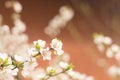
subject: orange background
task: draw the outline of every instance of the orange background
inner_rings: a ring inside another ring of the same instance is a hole
[[[74,27],[72,27],[72,31],[69,26],[68,24],[64,29],[62,29],[60,34],[57,37],[61,39],[62,40],[64,45],[63,46],[64,51],[68,52],[69,53],[71,57],[71,61],[75,66],[75,70],[80,71],[78,72],[89,74],[87,75],[92,75],[94,76],[96,80],[111,80],[107,74],[106,69],[102,67],[101,68],[98,64],[99,59],[104,59],[106,60],[108,65],[110,65],[112,60],[106,58],[105,54],[103,53],[100,54],[100,53],[97,49],[95,44],[93,42],[93,38],[92,36],[94,32],[102,33],[108,36],[113,37],[111,38],[115,41],[114,42],[119,44],[119,39],[120,31],[119,33],[120,28],[119,26],[115,26],[113,22],[114,22],[114,20],[119,22],[114,23],[118,25],[119,25],[120,19],[120,1],[118,0],[19,0],[21,4],[22,2],[23,8],[23,10],[21,14],[23,20],[26,24],[27,25],[27,29],[26,34],[28,34],[30,41],[31,42],[38,39],[42,39],[48,41],[48,43],[51,39],[49,36],[44,33],[44,29],[48,24],[51,19],[57,14],[59,13],[59,8],[64,5],[70,5],[75,11],[75,15],[72,21]],[[10,13],[12,13],[12,10],[6,9],[4,6],[4,4],[5,0],[0,0],[0,15],[1,13],[4,17],[4,23],[9,25],[11,26],[13,25],[10,19]],[[90,8],[89,11],[86,11],[88,7]],[[99,64],[102,64],[102,62],[99,62]],[[85,4],[82,6],[80,5]],[[79,2],[74,2],[77,1]]]

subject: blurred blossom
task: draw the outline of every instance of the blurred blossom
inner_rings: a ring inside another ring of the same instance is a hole
[[[104,36],[103,42],[104,44],[109,45],[113,42],[112,41],[110,37],[106,36],[105,38]]]
[[[12,1],[6,1],[5,4],[6,8],[13,8],[13,9],[16,13],[20,13],[21,12],[23,7],[22,6],[18,1],[14,1],[10,0]]]
[[[105,36],[101,34],[96,34],[95,32],[94,37],[94,43],[97,44],[101,44],[110,45],[112,42],[111,38],[107,36]]]
[[[9,26],[7,25],[3,25],[1,26],[0,27],[0,34],[9,34],[10,33]]]
[[[36,68],[38,64],[35,58],[30,59],[30,63],[29,61],[25,62],[24,61],[23,67],[24,65],[22,72],[23,77],[30,77],[32,75],[30,75],[33,70],[34,72],[35,66]]]
[[[98,44],[97,47],[99,51],[103,52],[105,48],[106,47],[102,44]]]
[[[114,66],[114,65],[110,67],[108,71],[109,75],[115,78],[116,77],[120,76],[120,67]]]
[[[73,9],[67,6],[62,6],[59,11],[59,14],[54,17],[49,23],[47,27],[45,29],[45,33],[51,37],[53,37],[59,34],[62,27],[63,29],[67,23],[72,19],[74,15],[74,11],[72,10]]]
[[[99,34],[95,33],[93,37],[94,37],[94,42],[97,46],[100,51],[104,51],[105,49],[106,44],[107,45],[111,45],[112,43],[112,39],[110,37],[102,35],[103,34]]]
[[[102,35],[96,34],[94,37],[94,43],[98,45],[97,46],[100,44],[102,44],[105,49],[106,47],[106,51],[104,48],[105,52],[105,53],[107,57],[108,58],[114,58],[116,61],[116,63],[117,61],[119,65],[120,63],[120,46],[116,44],[113,43],[112,45],[112,39],[109,37],[104,36]],[[115,78],[117,80],[120,78],[120,66],[110,65],[112,66],[109,66],[108,70],[107,70],[109,75],[113,78]],[[100,66],[102,62],[102,65],[105,61],[103,63],[103,60],[100,64]],[[104,42],[105,45],[103,45]]]
[[[23,57],[22,56],[14,55],[14,59],[19,62],[21,62],[25,61]]]
[[[106,56],[109,58],[111,58],[115,55],[114,54],[110,48],[108,48],[106,52]]]
[[[38,68],[34,70],[30,75],[31,79],[34,80],[40,80],[45,77],[45,72],[42,68]]]
[[[68,75],[69,75],[75,80],[94,80],[93,76],[87,76],[86,74],[82,74],[78,72],[74,71],[68,71]]]
[[[62,6],[59,11],[61,16],[62,16],[62,17],[66,22],[72,19],[74,15],[74,13],[72,9],[68,6]]]
[[[68,53],[66,53],[62,56],[63,60],[63,61],[68,62],[70,61],[70,55],[69,57]]]
[[[22,5],[17,1],[16,0],[13,4],[13,8],[16,13],[20,13],[22,10]]]
[[[14,21],[14,26],[12,30],[12,33],[15,34],[19,34],[25,31],[26,31],[26,25],[24,24],[25,23],[20,20],[18,19]]]
[[[115,58],[120,64],[120,50],[117,54],[116,52]]]
[[[114,57],[119,63],[120,57],[120,46],[117,45],[117,44],[113,44],[107,49],[106,54],[108,58],[113,58]]]

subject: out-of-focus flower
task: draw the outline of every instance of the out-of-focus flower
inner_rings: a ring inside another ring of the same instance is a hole
[[[15,1],[6,1],[5,4],[6,8],[13,8],[13,9],[16,13],[20,13],[21,12],[23,7],[22,6],[20,3],[21,2]]]
[[[36,69],[30,73],[30,78],[33,80],[42,80],[45,76],[45,71],[43,69],[39,68]]]
[[[98,45],[101,45],[104,51],[106,47],[106,51],[105,51],[107,58],[115,58],[119,63],[120,61],[120,46],[116,44],[112,44],[112,39],[109,37],[103,36],[105,35],[94,34],[94,43],[97,44],[98,48],[101,47]],[[108,70],[108,74],[112,77],[114,78],[118,78],[119,75],[120,77],[120,68],[116,66],[112,65]]]
[[[112,43],[112,39],[110,37],[102,35],[103,34],[99,34],[95,33],[94,36],[94,42],[97,46],[99,50],[103,52],[105,49],[106,44],[107,45],[111,45]]]
[[[14,76],[10,74],[5,72],[6,71],[0,71],[0,80],[14,80]]]
[[[10,30],[8,25],[4,25],[0,26],[0,34],[3,34],[5,35],[8,34],[6,35],[10,34]]]
[[[113,44],[107,49],[106,54],[108,58],[113,58],[114,57],[118,62],[120,59],[120,48],[117,44]]]
[[[31,58],[30,61],[28,61],[24,62],[23,67],[22,73],[23,77],[29,77],[31,72],[34,71],[35,67],[37,67],[38,64],[35,58]]]
[[[70,70],[70,71],[67,72],[69,76],[70,76],[75,80],[94,80],[93,76],[87,76],[86,74],[82,74],[78,72]]]
[[[14,55],[15,60],[19,62],[21,62],[25,61],[22,56]]]
[[[23,22],[19,19],[18,19],[14,21],[14,27],[12,29],[12,33],[15,34],[19,34],[25,31],[26,29],[26,25],[23,23],[25,22]]]
[[[72,19],[74,15],[74,13],[72,9],[73,8],[71,8],[68,6],[62,6],[59,11],[61,16],[62,16],[62,17],[66,22]]]
[[[110,45],[112,42],[111,38],[107,36],[105,36],[101,34],[96,34],[95,32],[94,37],[94,43],[97,44],[101,44]]]
[[[16,13],[20,13],[22,10],[22,6],[18,1],[14,1],[16,2],[13,2],[13,8]]]
[[[73,9],[67,6],[62,6],[59,11],[59,14],[54,17],[49,23],[47,27],[45,29],[45,33],[51,37],[53,37],[59,34],[62,27],[63,29],[67,23],[73,18],[74,14],[74,13]]]
[[[113,77],[115,77],[120,76],[120,68],[118,67],[113,65],[113,66],[110,67],[108,71],[109,75]]]

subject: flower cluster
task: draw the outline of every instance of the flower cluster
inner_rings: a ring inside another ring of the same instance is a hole
[[[111,38],[107,36],[105,36],[101,34],[94,33],[94,42],[97,46],[100,51],[104,51],[105,50],[105,46],[108,45],[110,45],[112,42]]]
[[[103,50],[101,51],[105,50],[105,55],[106,53],[107,58],[114,58],[118,63],[119,65],[120,63],[120,46],[114,43],[113,42],[111,38],[109,37],[107,37],[103,35],[99,34],[95,34],[94,37],[94,42],[97,46],[100,51]],[[109,67],[108,70],[109,75],[115,78],[120,78],[120,66],[114,65],[113,65]]]
[[[10,29],[8,25],[6,25],[2,24],[2,15],[0,15],[0,56],[0,80],[23,80],[22,77],[25,79],[28,78],[32,80],[93,80],[95,79],[91,76],[87,76],[78,72],[73,70],[74,66],[69,61],[70,58],[69,57],[67,53],[66,54],[62,48],[63,44],[62,41],[57,38],[53,39],[52,40],[49,46],[46,45],[46,41],[40,39],[36,41],[34,41],[32,47],[28,42],[28,36],[24,33],[26,29],[26,25],[25,24],[22,20],[20,14],[22,10],[22,6],[18,1],[14,0],[8,0],[5,4],[6,7],[9,8],[13,9],[14,13],[12,15],[14,26]],[[62,16],[59,20],[64,20],[65,23],[64,24],[72,18],[74,13],[73,13],[71,9],[67,7],[62,7],[60,10],[60,15],[58,15],[59,17]],[[38,56],[42,56],[43,60],[48,60],[49,62],[48,67],[44,68],[46,69],[40,67],[39,64],[38,58],[41,58]],[[60,26],[61,22],[60,23],[54,22],[54,24],[57,23],[56,25]],[[52,59],[52,54],[56,55],[54,56],[56,57]],[[53,31],[55,31],[54,29]]]
[[[62,6],[59,11],[59,14],[54,17],[49,23],[47,27],[45,29],[45,33],[50,36],[53,37],[51,36],[55,36],[60,33],[61,28],[65,27],[66,24],[73,18],[74,14],[74,13],[73,9],[68,6]]]
[[[114,65],[110,67],[108,71],[109,75],[110,75],[115,78],[119,78],[118,77],[120,78],[120,67]]]

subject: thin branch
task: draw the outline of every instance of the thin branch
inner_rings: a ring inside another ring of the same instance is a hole
[[[66,72],[68,70],[64,70],[60,72],[53,75],[49,75],[45,80],[47,80],[52,77],[59,75]]]

